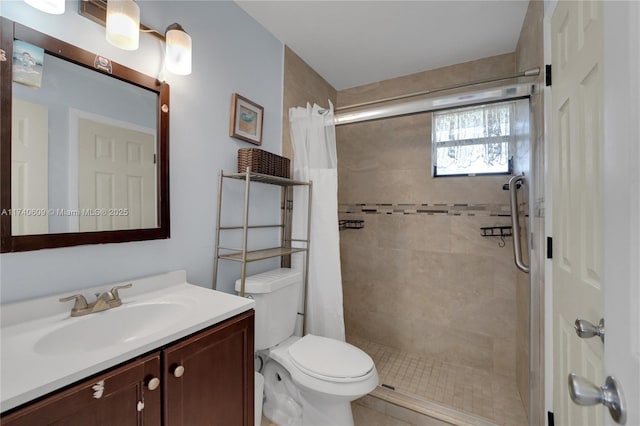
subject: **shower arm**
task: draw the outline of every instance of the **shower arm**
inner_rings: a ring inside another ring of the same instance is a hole
[[[514,258],[517,268],[523,272],[529,273],[530,269],[528,265],[526,265],[522,259],[521,241],[519,219],[519,209],[517,195],[518,183],[520,182],[524,184],[525,179],[523,175],[518,175],[511,178],[508,183],[510,199],[511,214],[512,224],[513,240]]]

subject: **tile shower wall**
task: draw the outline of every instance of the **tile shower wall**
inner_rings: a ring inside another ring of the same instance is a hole
[[[334,88],[287,46],[285,46],[284,55],[283,111],[282,118],[283,139],[282,148],[283,156],[293,159],[291,147],[289,116],[289,108],[293,107],[304,106],[308,103],[312,104],[316,103],[324,107],[328,107],[328,99],[335,105],[336,104],[337,92]]]
[[[508,218],[486,216],[412,215],[387,215],[365,214],[356,216],[365,220],[365,227],[360,230],[346,230],[341,233],[341,246],[346,328],[348,336],[356,336],[401,349],[429,354],[436,358],[493,372],[500,375],[513,377],[515,373],[515,274],[510,257],[510,247],[498,248],[498,239],[480,237],[479,227],[483,226],[508,224]]]
[[[480,237],[480,227],[509,225],[511,219],[503,215],[509,195],[501,189],[508,176],[432,178],[430,169],[431,145],[431,113],[408,116],[337,127],[340,219],[364,219],[364,229],[341,231],[341,252],[346,330],[348,338],[357,337],[402,349],[429,354],[439,359],[483,369],[494,374],[515,379],[516,272],[513,265],[511,241],[507,238],[505,247],[499,247],[500,238]],[[474,80],[511,74],[516,67],[513,53],[498,56],[394,79],[338,92],[338,106]]]

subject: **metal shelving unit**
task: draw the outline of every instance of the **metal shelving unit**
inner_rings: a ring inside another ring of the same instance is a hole
[[[249,167],[245,173],[226,174],[221,171],[219,187],[213,282],[213,288],[217,288],[217,277],[220,260],[241,262],[241,284],[240,297],[245,296],[246,267],[247,263],[278,257],[282,257],[301,252],[305,253],[304,283],[303,285],[305,309],[306,312],[306,298],[308,279],[310,227],[307,227],[307,235],[305,240],[297,239],[293,240],[289,237],[291,226],[293,198],[292,187],[297,186],[308,186],[308,225],[311,221],[312,182],[305,182],[274,176],[251,172]],[[281,223],[270,225],[249,225],[249,212],[250,190],[253,183],[277,185],[282,187],[283,210]],[[222,198],[222,192],[225,179],[245,181],[243,224],[234,226],[221,226]],[[277,228],[281,228],[281,245],[277,247],[272,247],[255,250],[247,250],[249,229],[270,228]],[[220,233],[226,230],[242,230],[242,244],[241,248],[220,247]],[[305,247],[292,247],[292,242],[303,243]]]

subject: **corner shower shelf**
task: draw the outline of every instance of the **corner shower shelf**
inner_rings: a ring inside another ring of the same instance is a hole
[[[360,229],[364,228],[364,220],[354,220],[348,219],[350,220],[343,219],[345,220],[339,220],[339,230],[348,229]]]
[[[251,172],[249,166],[245,173],[235,173],[227,174],[221,171],[219,187],[213,279],[213,288],[217,288],[217,279],[219,267],[219,260],[227,260],[241,263],[241,278],[240,296],[244,297],[246,277],[246,267],[247,263],[279,257],[284,257],[296,253],[305,252],[304,279],[305,309],[306,307],[306,292],[308,280],[310,229],[307,225],[306,239],[291,239],[292,210],[293,202],[293,186],[306,186],[308,190],[307,218],[310,218],[312,187],[312,182],[304,182],[286,178]],[[260,183],[281,186],[282,212],[281,223],[265,225],[249,225],[249,214],[250,188],[253,183]],[[222,198],[222,192],[225,179],[239,180],[245,182],[244,193],[244,204],[243,223],[239,226],[221,226]],[[281,237],[280,246],[248,251],[249,230],[261,228],[281,228]],[[242,248],[220,247],[220,233],[226,230],[242,230]],[[291,247],[293,242],[300,243],[305,247]]]
[[[493,226],[491,227],[480,227],[481,232],[481,236],[486,237],[512,237],[512,226]]]

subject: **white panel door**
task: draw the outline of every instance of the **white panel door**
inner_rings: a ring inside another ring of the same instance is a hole
[[[552,151],[550,163],[552,174],[554,257],[553,261],[554,361],[553,370],[555,423],[559,425],[614,425],[614,420],[602,405],[582,407],[570,402],[567,375],[573,371],[598,386],[604,386],[604,376],[614,376],[620,383],[626,408],[626,426],[640,426],[640,171],[640,3],[632,1],[611,2],[559,1],[552,15],[550,36],[553,71],[552,100]],[[577,337],[571,325],[577,317],[596,323],[603,317],[607,326],[604,346],[597,338],[584,340]]]
[[[603,101],[602,2],[559,1],[551,19],[551,49],[553,76],[551,91],[552,101],[552,143],[550,159],[552,171],[552,211],[554,250],[553,255],[554,401],[555,423],[562,426],[595,425],[604,424],[603,406],[580,407],[570,400],[567,382],[569,373],[573,372],[599,385],[604,384],[603,371],[603,345],[599,338],[580,339],[572,328],[577,317],[597,324],[603,317],[602,284],[602,193]]]
[[[99,122],[84,118],[78,119],[79,153],[79,190],[80,232],[151,228],[157,227],[156,212],[156,192],[155,139],[152,134]]]
[[[25,235],[44,234],[48,233],[48,110],[46,106],[13,98],[12,111],[11,192],[11,205],[14,213],[11,221],[13,235]]]

